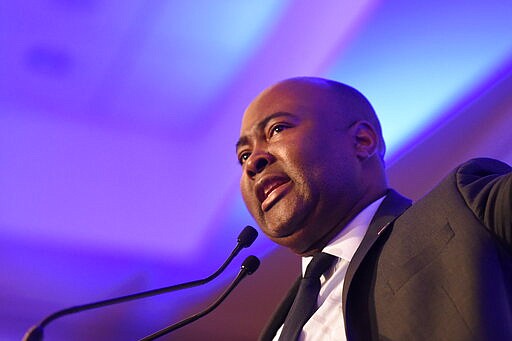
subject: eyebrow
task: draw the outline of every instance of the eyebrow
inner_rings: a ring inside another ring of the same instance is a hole
[[[289,113],[285,112],[277,112],[268,116],[261,121],[256,124],[256,130],[263,130],[268,123],[270,121],[278,117],[288,116],[289,117],[294,118],[295,116]],[[249,138],[245,135],[239,138],[236,144],[236,150],[238,150],[241,146],[250,144],[249,143]]]

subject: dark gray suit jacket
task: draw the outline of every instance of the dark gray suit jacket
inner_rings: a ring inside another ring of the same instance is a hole
[[[451,173],[427,195],[412,206],[410,201],[391,189],[379,208],[362,242],[348,268],[343,289],[343,307],[348,340],[512,340],[512,175],[510,166],[495,160],[487,159],[476,159],[463,164]],[[296,294],[298,286],[297,280],[259,338],[270,341],[283,322]]]

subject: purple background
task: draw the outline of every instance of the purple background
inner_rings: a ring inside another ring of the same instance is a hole
[[[355,86],[368,96],[379,114],[388,146],[387,160],[393,184],[415,198],[456,162],[470,156],[489,155],[512,163],[512,101],[510,97],[512,69],[512,1],[470,1],[267,1],[168,1],[32,0],[1,2],[0,9],[0,270],[0,340],[19,340],[26,329],[56,309],[194,279],[210,274],[226,258],[243,226],[253,223],[241,201],[238,188],[239,170],[234,150],[243,109],[260,90],[278,80],[299,74],[333,78]],[[207,287],[64,318],[47,328],[47,340],[137,339],[205,306],[234,275],[243,257],[239,257],[219,281]],[[191,326],[183,338],[200,339],[207,333],[220,338],[252,339],[274,303],[265,301],[272,294],[259,283],[276,281],[276,288],[286,287],[277,274],[262,271],[250,287],[256,303],[249,307],[239,296],[240,307],[221,309],[207,317],[216,328]],[[274,246],[262,236],[244,256],[255,253],[271,266],[288,263],[275,255]],[[404,174],[418,180],[405,184]]]

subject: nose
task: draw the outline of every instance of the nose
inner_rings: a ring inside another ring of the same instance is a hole
[[[272,157],[269,153],[265,152],[253,152],[246,161],[246,167],[245,172],[250,178],[254,178],[257,174],[262,172],[272,161]]]

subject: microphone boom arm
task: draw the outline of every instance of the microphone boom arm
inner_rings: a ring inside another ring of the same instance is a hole
[[[202,285],[207,283],[219,276],[243,248],[249,247],[253,243],[257,236],[257,232],[252,226],[246,226],[242,231],[238,237],[236,246],[223,264],[212,274],[206,278],[175,285],[160,288],[113,298],[90,303],[76,306],[60,310],[44,318],[39,324],[34,326],[29,329],[21,341],[39,341],[43,340],[43,331],[44,327],[54,320],[63,316],[83,311],[121,303],[143,298],[149,297]]]

